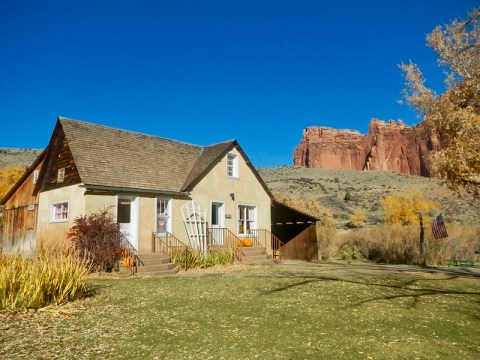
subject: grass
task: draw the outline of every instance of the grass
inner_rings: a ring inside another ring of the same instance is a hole
[[[51,253],[41,253],[28,259],[19,255],[7,256],[0,254],[0,309],[17,310],[29,308],[40,308],[53,304],[57,305],[83,295],[88,291],[86,285],[86,276],[89,270],[89,263],[73,254]]]
[[[479,334],[480,288],[479,278],[450,272],[426,273],[419,268],[402,266],[388,267],[367,264],[359,265],[326,265],[294,263],[280,266],[264,267],[248,267],[234,271],[198,274],[159,278],[93,279],[90,284],[96,288],[97,296],[66,305],[63,311],[75,314],[70,316],[42,312],[11,315],[0,314],[0,357],[12,359],[35,358],[72,358],[79,359],[102,358],[130,359],[294,359],[344,358],[363,359],[428,359],[458,357],[464,359],[476,359],[480,354]]]

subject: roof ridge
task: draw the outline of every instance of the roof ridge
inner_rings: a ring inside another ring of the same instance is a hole
[[[66,121],[68,122],[84,124],[90,126],[95,126],[106,129],[110,129],[116,131],[127,133],[140,135],[149,137],[159,139],[189,146],[203,149],[202,146],[186,142],[163,137],[156,135],[148,134],[136,131],[129,130],[116,127],[103,125],[87,121],[69,118],[58,116],[58,120],[61,122]]]

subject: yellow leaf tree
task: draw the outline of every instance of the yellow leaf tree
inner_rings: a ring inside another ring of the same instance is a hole
[[[423,265],[426,265],[426,247],[424,235],[424,215],[428,215],[430,211],[439,208],[438,204],[425,198],[421,191],[408,189],[400,193],[388,195],[382,202],[382,205],[385,211],[385,222],[388,224],[400,224],[404,225],[413,224],[419,224],[420,230],[419,238],[420,256]]]
[[[357,227],[363,227],[367,221],[367,217],[364,210],[360,208],[356,208],[349,216],[349,219],[353,226]]]
[[[403,92],[405,101],[422,116],[432,123],[438,135],[447,142],[447,146],[439,151],[433,153],[430,159],[432,163],[432,173],[445,179],[450,186],[455,189],[460,187],[465,189],[476,196],[480,196],[480,7],[471,12],[466,20],[454,20],[450,23],[442,26],[437,26],[427,37],[428,46],[434,49],[438,58],[438,65],[443,69],[446,76],[445,81],[447,91],[441,95],[437,95],[435,91],[426,87],[424,77],[418,66],[412,62],[400,66],[404,73],[406,86]]]
[[[7,166],[0,169],[0,201],[7,194],[10,189],[20,178],[25,172],[25,168],[16,166]]]

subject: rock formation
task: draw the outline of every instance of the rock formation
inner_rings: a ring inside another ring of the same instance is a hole
[[[303,131],[303,139],[294,151],[294,165],[326,169],[363,170],[383,170],[411,175],[430,176],[428,157],[430,151],[439,149],[442,143],[429,123],[425,120],[415,127],[406,126],[401,120],[397,122],[391,120],[387,122],[372,118],[367,135],[363,135],[356,131],[346,130],[340,130],[324,127],[309,127]]]

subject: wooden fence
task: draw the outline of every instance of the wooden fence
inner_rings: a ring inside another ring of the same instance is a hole
[[[296,259],[303,260],[307,261],[318,260],[318,249],[316,232],[316,228],[315,224],[312,224],[296,236],[281,247],[281,253],[282,259]]]

